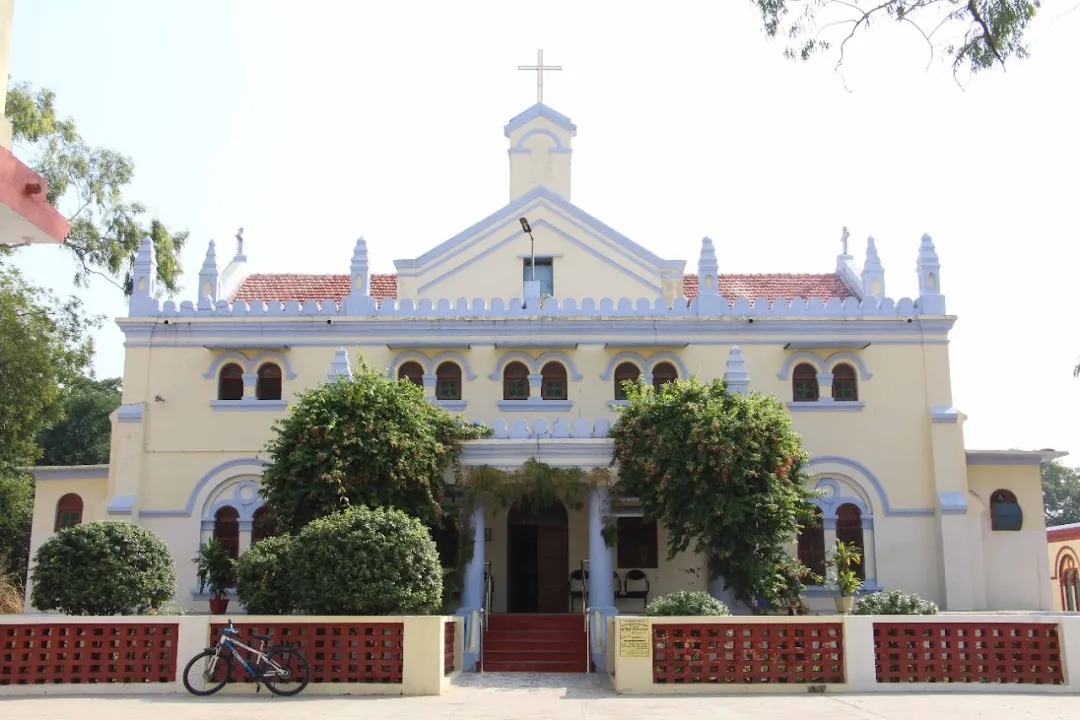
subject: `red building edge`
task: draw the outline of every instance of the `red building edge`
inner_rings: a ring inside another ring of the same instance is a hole
[[[8,149],[0,147],[0,205],[5,206],[22,218],[39,232],[38,236],[0,237],[0,244],[17,245],[23,242],[48,242],[63,243],[70,230],[70,222],[46,200],[47,183],[44,179],[12,154]],[[1,227],[4,234],[10,232],[6,221]]]
[[[1080,523],[1069,524],[1057,526],[1047,528],[1047,539],[1049,543],[1080,540]]]

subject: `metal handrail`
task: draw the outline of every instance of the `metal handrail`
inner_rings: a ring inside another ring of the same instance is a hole
[[[589,560],[583,558],[580,562],[582,589],[582,610],[586,640],[585,650],[586,649],[585,666],[587,674],[591,669],[591,644],[589,614],[589,596],[588,581],[587,577]]]
[[[493,581],[491,575],[491,561],[485,561],[483,565],[484,577],[484,590],[481,602],[481,606],[478,611],[480,626],[480,630],[478,640],[478,655],[477,662],[479,666],[479,670],[483,672],[483,658],[484,634],[488,628],[489,609],[492,601],[493,585]]]

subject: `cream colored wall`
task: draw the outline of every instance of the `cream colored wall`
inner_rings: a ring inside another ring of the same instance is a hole
[[[1056,542],[1048,542],[1047,547],[1048,555],[1047,555],[1050,571],[1050,591],[1054,610],[1066,610],[1063,604],[1060,580],[1058,569],[1063,558],[1070,555],[1074,560],[1076,566],[1080,568],[1080,540],[1065,540]]]
[[[989,610],[1048,610],[1053,608],[1053,599],[1046,578],[1050,577],[1050,568],[1046,548],[1046,529],[1043,511],[1040,471],[1038,466],[979,466],[968,467],[968,480],[971,492],[988,508],[990,495],[997,489],[1011,490],[1015,495],[1023,511],[1023,525],[1021,531],[991,531],[989,510],[982,512],[978,518],[968,518],[981,524],[985,558],[987,605]]]
[[[0,107],[6,107],[6,96],[10,65],[10,55],[12,31],[12,23],[14,7],[14,0],[0,0],[0,77],[3,81],[0,85]],[[11,151],[12,125],[10,120],[0,113],[0,148]]]
[[[55,473],[59,477],[46,479],[37,478],[35,485],[35,495],[30,544],[30,552],[31,564],[38,550],[45,541],[54,534],[57,504],[61,497],[69,493],[79,494],[83,501],[83,522],[95,522],[109,519],[106,511],[107,505],[106,494],[107,482],[106,478],[65,477],[59,473]],[[26,605],[28,612],[32,609],[29,601],[33,579],[33,568],[32,563],[26,593]]]

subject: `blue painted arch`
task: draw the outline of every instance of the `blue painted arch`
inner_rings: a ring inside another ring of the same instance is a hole
[[[606,381],[612,381],[615,369],[620,365],[626,362],[634,364],[642,374],[649,372],[647,368],[649,367],[648,361],[644,357],[638,353],[630,351],[627,351],[618,353],[611,358],[604,372],[600,375],[600,379]]]
[[[296,375],[287,356],[276,350],[268,350],[259,353],[250,359],[238,351],[229,351],[216,355],[213,359],[208,369],[203,375],[205,379],[214,379],[225,364],[234,363],[239,364],[245,373],[254,373],[263,363],[272,362],[281,366],[285,378],[290,380],[295,379]]]
[[[794,368],[798,365],[804,363],[812,365],[819,374],[825,372],[825,361],[816,353],[809,351],[800,351],[789,356],[777,376],[779,380],[786,380],[790,379]]]
[[[523,363],[529,370],[530,374],[539,374],[546,363],[554,361],[559,362],[567,369],[568,376],[575,381],[580,381],[583,377],[577,368],[571,357],[564,352],[558,351],[547,352],[534,359],[529,354],[519,351],[513,351],[503,356],[499,359],[493,372],[489,375],[489,379],[496,381],[501,378],[507,365],[515,361]]]
[[[235,468],[247,466],[265,467],[271,465],[269,461],[253,457],[246,457],[242,458],[235,458],[221,463],[208,470],[196,484],[190,494],[183,514],[190,517],[193,513],[199,496],[208,485],[215,480],[227,480],[236,475],[222,476],[226,472]]]
[[[554,144],[549,150],[550,153],[566,154],[571,152],[571,149],[563,145],[562,140],[551,130],[544,128],[535,128],[528,131],[521,136],[510,151],[510,154],[531,154],[532,150],[526,146],[527,142],[534,136],[541,135],[550,138]]]
[[[860,356],[848,351],[841,351],[832,354],[824,360],[824,365],[828,372],[833,372],[833,368],[838,364],[845,363],[852,365],[858,373],[860,379],[867,380],[871,379],[872,375],[864,361]]]
[[[686,367],[680,358],[672,352],[665,351],[650,356],[648,360],[648,372],[653,373],[657,365],[663,362],[669,362],[674,366],[678,373],[679,379],[688,379],[690,375]]]
[[[858,473],[860,477],[851,477],[854,482],[861,484],[860,480],[864,481],[872,487],[881,504],[883,516],[934,516],[934,508],[914,508],[896,509],[892,508],[885,487],[872,471],[862,463],[847,457],[831,455],[817,455],[811,457],[804,466],[804,470],[808,470],[816,465],[833,464],[848,468]]]

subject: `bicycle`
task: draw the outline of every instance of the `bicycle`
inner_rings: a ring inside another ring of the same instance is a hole
[[[258,650],[239,640],[239,634],[230,618],[217,643],[194,656],[185,666],[182,683],[190,693],[199,696],[207,696],[218,692],[229,682],[232,666],[227,654],[223,654],[222,650],[229,651],[255,681],[264,684],[273,694],[281,696],[295,696],[308,686],[310,671],[309,662],[299,649],[287,642],[267,648],[272,635],[253,634],[254,638],[263,642]],[[196,678],[204,683],[204,687],[197,689],[189,679],[189,674],[200,660],[205,660],[205,665]],[[241,649],[255,654],[254,664],[250,663],[240,654]],[[276,685],[278,681],[285,683],[294,682],[296,686],[285,689]],[[291,660],[296,660],[298,665],[295,671],[291,669]],[[264,662],[267,667],[264,671],[261,667]]]

